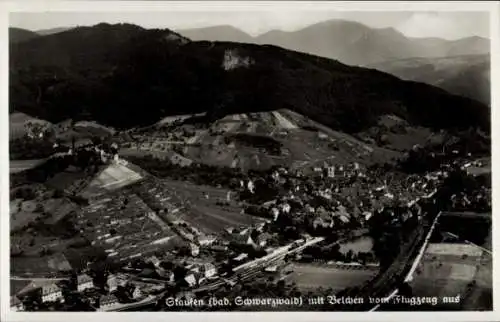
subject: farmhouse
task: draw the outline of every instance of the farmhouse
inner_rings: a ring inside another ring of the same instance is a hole
[[[100,310],[105,310],[110,308],[111,307],[115,306],[120,303],[115,295],[104,295],[100,300]]]
[[[203,267],[205,277],[208,278],[215,276],[217,274],[217,270],[215,266],[213,264],[209,263],[205,263]]]
[[[86,274],[82,274],[77,277],[77,288],[80,292],[93,287],[93,282],[92,278],[88,275]]]
[[[190,274],[185,277],[185,281],[189,284],[188,285],[192,287],[196,285],[197,283],[197,281],[194,275],[195,274]]]
[[[58,300],[58,299],[62,298],[62,292],[60,287],[53,283],[53,284],[46,285],[42,287],[42,302],[53,302]]]
[[[134,292],[133,290],[132,297],[133,299],[137,299],[141,297],[142,296],[142,292],[139,287],[135,287]]]

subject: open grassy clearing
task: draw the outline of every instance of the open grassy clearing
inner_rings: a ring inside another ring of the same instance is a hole
[[[293,264],[291,268],[293,272],[286,277],[289,282],[294,282],[297,284],[298,288],[304,291],[312,291],[316,290],[320,287],[324,289],[332,289],[333,293],[337,292],[349,287],[359,286],[373,278],[377,274],[377,270],[363,269],[358,269],[340,268],[336,266],[307,264]]]
[[[36,159],[32,160],[10,160],[9,163],[9,172],[12,173],[17,173],[30,169],[34,168],[44,163],[47,159]]]
[[[410,285],[415,296],[427,296],[450,297],[461,296],[461,301],[460,306],[471,306],[469,299],[473,302],[479,298],[483,298],[491,295],[492,283],[491,256],[488,254],[473,246],[460,244],[456,245],[457,249],[451,244],[446,247],[438,247],[439,249],[433,250],[437,245],[430,244],[418,266]],[[459,249],[470,248],[469,251]],[[458,306],[449,304],[455,308]]]
[[[113,190],[118,189],[142,179],[142,176],[123,165],[117,164],[111,164],[98,174],[96,178],[91,181],[89,185],[90,188],[95,187],[100,189]]]
[[[42,257],[17,257],[11,258],[11,274],[14,276],[20,275],[25,276],[31,275],[40,277],[45,275],[43,274],[56,274],[59,272],[70,271],[72,267],[66,258],[62,253],[59,253],[54,255]]]

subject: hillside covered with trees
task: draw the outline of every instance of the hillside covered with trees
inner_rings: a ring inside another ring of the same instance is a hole
[[[126,128],[153,123],[167,115],[207,112],[212,118],[227,114],[288,108],[333,128],[350,133],[361,131],[375,125],[380,116],[388,114],[396,115],[413,125],[419,125],[434,129],[449,129],[477,127],[489,132],[489,108],[479,102],[451,94],[438,88],[416,82],[404,81],[379,71],[345,65],[337,61],[275,47],[225,42],[193,42],[169,30],[148,30],[134,25],[122,24],[114,25],[101,24],[91,27],[81,27],[15,44],[10,44],[10,111],[19,111],[54,122],[70,118],[78,120],[90,119],[118,128]]]

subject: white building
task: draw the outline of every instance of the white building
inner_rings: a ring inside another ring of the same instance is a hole
[[[334,178],[335,176],[335,166],[331,166],[327,168],[327,176],[330,178]]]
[[[215,266],[214,265],[210,263],[206,263],[204,266],[204,268],[205,274],[204,274],[206,278],[209,278],[215,276],[217,274],[217,270]]]
[[[254,193],[255,186],[252,180],[249,180],[247,186],[247,188],[250,193]]]
[[[55,284],[48,284],[50,285],[43,286],[42,289],[42,302],[53,302],[58,300],[62,298],[62,292],[60,287]]]
[[[77,277],[77,290],[80,292],[90,288],[93,288],[93,281],[91,277],[86,274],[82,274]]]
[[[276,221],[278,218],[280,212],[279,211],[277,208],[273,207],[271,210],[272,216],[273,216],[273,220]]]
[[[119,302],[115,295],[106,295],[100,298],[100,311],[104,311],[119,304]]]
[[[194,286],[197,284],[196,278],[195,278],[194,274],[190,274],[185,277],[185,281],[189,284],[189,286],[193,287]]]
[[[137,299],[141,297],[142,296],[142,292],[139,287],[136,287],[133,292],[132,295],[133,299]]]
[[[216,237],[212,236],[205,236],[198,239],[200,245],[204,246],[208,246],[213,244],[216,240]]]
[[[287,203],[285,203],[281,205],[281,210],[285,213],[289,213],[291,209],[291,206]]]
[[[199,255],[200,250],[198,246],[196,244],[192,243],[190,244],[191,250],[191,255],[195,257]]]
[[[241,254],[234,258],[235,261],[241,261],[247,258],[248,256],[248,254],[244,253]]]
[[[126,284],[126,280],[118,276],[111,274],[113,275],[109,275],[107,279],[107,283],[109,290],[110,293],[115,292],[113,291],[117,290],[118,286],[123,286]]]

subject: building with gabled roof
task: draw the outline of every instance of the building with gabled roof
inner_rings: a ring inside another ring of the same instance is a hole
[[[119,302],[118,298],[114,295],[110,294],[111,295],[105,295],[101,297],[100,302],[100,306],[99,310],[101,311],[106,310],[119,304]]]
[[[154,255],[150,257],[146,260],[151,263],[156,267],[159,267],[161,261],[155,256]]]
[[[217,270],[215,266],[211,263],[205,263],[203,266],[204,274],[206,278],[209,278],[214,276],[217,274]]]
[[[197,283],[197,281],[194,275],[195,274],[190,274],[185,277],[185,281],[187,282],[190,287],[192,287],[196,285]]]
[[[94,287],[93,283],[93,279],[88,275],[86,274],[82,274],[77,277],[77,290],[80,292],[90,288],[92,288]]]
[[[51,283],[51,284],[43,286],[41,289],[42,297],[42,302],[54,302],[62,298],[62,292],[61,288],[54,283]]]
[[[142,297],[142,292],[140,288],[139,287],[135,287],[134,292],[133,290],[132,297],[133,299],[137,299],[141,297]]]
[[[251,230],[249,229],[247,229],[242,232],[238,233],[233,233],[231,237],[235,243],[251,245],[257,246],[256,245],[254,241],[251,236]]]
[[[117,290],[118,286],[122,286],[126,285],[126,279],[118,275],[111,274],[107,277],[107,281],[108,291],[111,293]]]
[[[313,227],[315,228],[319,227],[326,228],[330,228],[334,226],[334,222],[332,218],[329,216],[325,214],[316,217],[313,222]]]
[[[265,247],[269,241],[272,237],[272,235],[266,232],[265,232],[258,235],[255,241],[256,244],[261,247]]]

